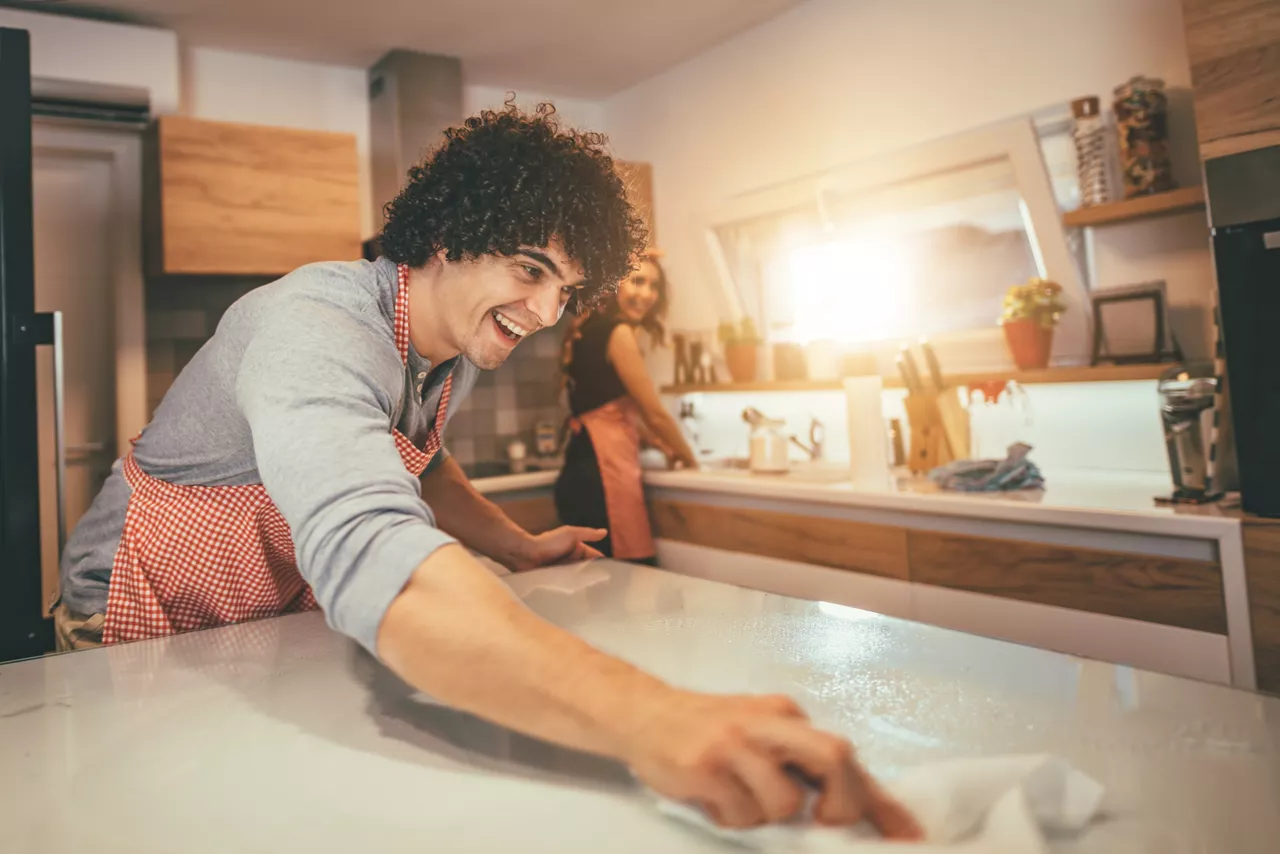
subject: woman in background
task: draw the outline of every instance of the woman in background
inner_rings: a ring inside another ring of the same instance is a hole
[[[637,269],[620,283],[617,294],[606,300],[595,312],[574,319],[566,335],[561,361],[569,400],[571,434],[555,490],[556,505],[562,524],[609,529],[608,537],[593,544],[604,556],[656,566],[655,550],[643,493],[640,453],[642,427],[648,441],[668,456],[670,464],[696,467],[696,460],[677,423],[664,406],[647,370],[637,339],[637,327],[646,330],[657,344],[664,341],[663,319],[668,305],[667,281],[654,253],[646,254]]]

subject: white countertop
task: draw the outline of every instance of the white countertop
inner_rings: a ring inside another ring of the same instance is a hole
[[[281,852],[548,852],[708,852],[734,850],[659,816],[620,767],[516,735],[452,711],[420,703],[412,692],[312,613],[0,666],[0,824],[5,854]],[[683,685],[717,691],[783,691],[799,699],[818,724],[851,737],[873,770],[886,776],[919,761],[1008,752],[1054,751],[1108,786],[1107,819],[1079,839],[1053,841],[1057,852],[1275,852],[1280,829],[1280,699],[1099,663],[824,604],[802,601],[612,562],[601,562],[516,575],[509,582],[534,610],[601,647]]]
[[[559,470],[544,470],[471,479],[470,484],[482,494],[493,494],[505,492],[542,488],[553,485],[559,475]]]
[[[769,499],[841,505],[914,513],[920,513],[1186,537],[1216,538],[1235,532],[1240,520],[1217,511],[1211,504],[1208,508],[1161,506],[1154,503],[1154,496],[1171,492],[1168,476],[1142,472],[1076,471],[1045,472],[1046,489],[1040,490],[982,493],[941,492],[925,480],[886,486],[882,491],[854,486],[838,466],[828,465],[816,469],[800,466],[785,475],[756,475],[741,469],[713,468],[698,470],[646,470],[645,482],[648,487],[710,492]]]

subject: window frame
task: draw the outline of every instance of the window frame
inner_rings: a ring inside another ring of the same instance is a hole
[[[1089,291],[1071,249],[1035,123],[1031,117],[994,124],[863,159],[817,173],[732,196],[703,216],[703,234],[728,317],[737,321],[748,314],[717,229],[801,209],[822,208],[824,195],[837,189],[842,194],[858,194],[1004,159],[1010,164],[1021,203],[1022,220],[1039,274],[1061,285],[1066,308],[1056,329],[1051,356],[1051,365],[1086,365],[1090,362],[1092,326]],[[951,370],[984,370],[1012,366],[1001,331],[994,318],[991,328],[939,334],[931,338]],[[769,317],[754,317],[759,327],[768,339]]]

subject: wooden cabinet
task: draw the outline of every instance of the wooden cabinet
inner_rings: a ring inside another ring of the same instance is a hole
[[[1221,569],[1217,562],[1155,556],[1030,542],[913,530],[907,533],[911,582],[1005,598],[1225,635],[1227,629]]]
[[[531,494],[522,491],[518,493],[502,493],[485,497],[497,504],[512,521],[530,533],[538,534],[554,529],[560,525],[553,497],[549,490],[543,493]]]
[[[1280,144],[1280,0],[1182,0],[1185,33],[1193,85],[1198,135],[1202,156],[1207,159]]]
[[[148,272],[153,275],[280,275],[313,261],[357,259],[361,255],[358,167],[355,139],[353,135],[215,122],[179,116],[164,116],[149,128],[146,156],[146,241]]]
[[[987,538],[752,508],[705,504],[655,497],[649,501],[654,536],[677,542],[889,578],[931,587],[950,589],[1220,635],[1228,633],[1220,562],[1168,557],[1074,546],[1060,546],[1023,540]]]
[[[659,246],[653,211],[653,192],[652,167],[649,163],[615,161],[615,165],[627,188],[632,203],[638,208],[648,227],[650,235],[649,242],[650,246]]]
[[[907,533],[903,528],[754,509],[703,504],[659,498],[650,502],[651,525],[655,536],[707,547],[811,564],[901,580],[908,578]]]
[[[1280,525],[1274,520],[1253,519],[1245,517],[1242,529],[1245,553],[1246,574],[1257,683],[1261,690],[1280,694]]]

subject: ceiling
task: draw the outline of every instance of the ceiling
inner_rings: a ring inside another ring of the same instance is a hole
[[[211,47],[357,67],[368,67],[390,49],[401,48],[460,57],[467,83],[527,89],[560,96],[599,98],[627,88],[798,4],[802,0],[72,0],[17,0],[4,5],[154,25],[175,31],[185,45]]]

